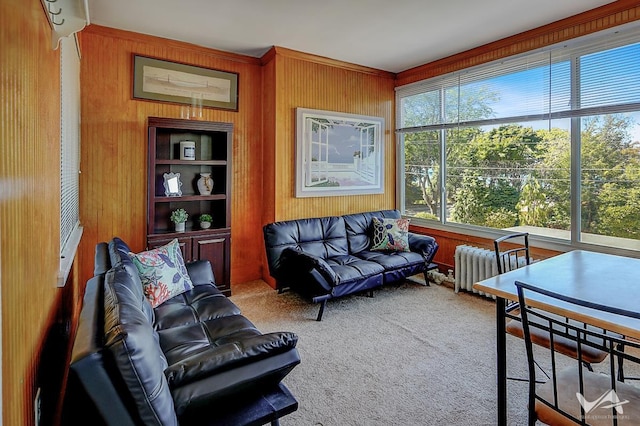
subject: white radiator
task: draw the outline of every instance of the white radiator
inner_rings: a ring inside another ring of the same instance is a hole
[[[454,289],[457,294],[461,290],[470,291],[484,295],[484,292],[479,292],[473,288],[473,284],[477,282],[494,276],[498,274],[495,252],[490,250],[466,245],[456,246],[454,258],[455,270],[455,285]],[[493,297],[490,294],[486,297]]]

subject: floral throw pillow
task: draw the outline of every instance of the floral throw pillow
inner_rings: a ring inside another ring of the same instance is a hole
[[[409,247],[408,238],[409,219],[398,219],[378,218],[374,217],[372,220],[373,234],[371,251],[410,251]]]
[[[190,290],[194,287],[186,269],[181,253],[178,240],[174,239],[166,245],[147,251],[136,254],[130,252],[130,256],[139,273],[143,287],[144,293],[151,305],[154,308],[171,298],[182,293]]]

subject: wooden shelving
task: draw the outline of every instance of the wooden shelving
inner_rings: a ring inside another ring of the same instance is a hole
[[[228,123],[149,117],[148,122],[148,198],[147,221],[147,243],[150,248],[165,244],[175,238],[180,241],[185,261],[206,259],[211,262],[214,270],[217,286],[227,295],[231,294],[230,284],[231,188],[232,141],[233,125]],[[189,215],[185,232],[174,232],[174,225],[169,219],[172,211],[179,208],[185,209]],[[166,196],[163,176],[170,173],[179,174],[181,196]],[[201,173],[209,173],[213,181],[213,189],[211,195],[200,195],[196,185]],[[195,160],[180,160],[180,141],[195,141]],[[205,212],[213,217],[211,229],[200,229],[198,219]]]

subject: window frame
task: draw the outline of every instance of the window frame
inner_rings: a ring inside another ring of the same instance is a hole
[[[83,229],[80,222],[79,211],[80,138],[80,50],[77,37],[75,34],[60,39],[60,184],[60,265],[57,280],[57,287],[64,287],[69,277],[82,235]]]
[[[538,247],[551,250],[564,251],[575,249],[582,249],[635,257],[640,257],[640,249],[607,246],[581,241],[581,220],[580,201],[581,191],[581,118],[593,115],[605,115],[611,113],[640,112],[640,103],[629,104],[626,108],[621,106],[581,108],[574,104],[567,111],[549,112],[533,116],[509,117],[454,124],[437,124],[403,128],[402,100],[406,97],[446,87],[444,83],[464,74],[496,70],[496,65],[533,57],[542,53],[566,49],[567,53],[560,56],[570,61],[571,88],[575,91],[578,74],[575,69],[577,65],[575,57],[606,50],[611,48],[640,42],[640,23],[635,22],[625,25],[543,48],[488,63],[405,85],[396,87],[396,147],[397,151],[396,194],[397,208],[405,214],[405,193],[406,175],[405,151],[403,134],[424,131],[439,130],[444,133],[447,128],[461,124],[466,127],[470,125],[505,124],[511,122],[528,121],[537,116],[546,120],[561,118],[570,118],[571,157],[570,172],[571,197],[570,236],[568,240],[546,236],[531,234],[531,241]],[[506,235],[508,231],[487,227],[451,222],[447,222],[446,183],[447,176],[446,139],[441,133],[440,142],[440,170],[439,185],[441,196],[439,204],[439,220],[427,219],[410,216],[413,225],[421,227],[491,239]],[[575,93],[571,93],[571,99],[574,103],[579,98]],[[445,109],[445,102],[440,101],[441,109]],[[610,43],[614,45],[607,47],[603,46]]]

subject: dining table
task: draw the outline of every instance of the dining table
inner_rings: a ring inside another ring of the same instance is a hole
[[[628,338],[640,339],[640,259],[629,257],[582,250],[574,250],[542,260],[533,262],[529,265],[474,283],[473,289],[496,297],[497,367],[497,425],[507,425],[507,360],[505,327],[506,319],[505,309],[509,301],[517,301],[518,297],[515,282],[519,281],[572,298],[610,307],[630,313],[639,313],[636,317],[622,316],[604,312],[596,308],[582,307],[532,292],[527,298],[527,305],[620,334]]]

